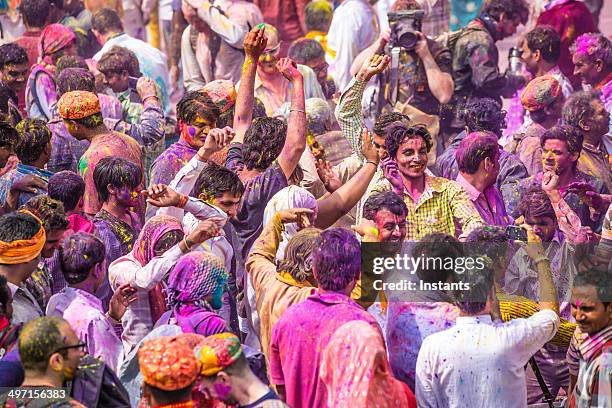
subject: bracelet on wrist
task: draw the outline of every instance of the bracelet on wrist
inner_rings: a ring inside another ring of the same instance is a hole
[[[299,112],[305,114],[306,114],[305,110],[297,109],[290,109],[290,112]]]
[[[367,159],[366,164],[370,163],[368,164],[372,164],[376,167],[380,166],[378,165],[380,164],[373,161],[369,160],[368,161]]]
[[[177,207],[183,209],[187,203],[189,197],[186,195],[181,195],[179,198],[179,203],[178,201]]]
[[[156,98],[154,99],[159,100],[157,96],[155,95],[151,95],[144,97],[142,101],[143,105],[146,103],[146,101],[152,98]]]
[[[185,235],[183,239],[183,243],[185,246],[187,250],[187,251],[191,251],[191,246],[193,246],[189,244],[187,240],[187,235]]]

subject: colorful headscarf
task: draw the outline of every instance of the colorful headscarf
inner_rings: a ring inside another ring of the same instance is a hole
[[[71,119],[75,120],[82,119],[101,112],[101,108],[97,94],[87,91],[71,91],[62,95],[58,102],[58,112],[63,119]]]
[[[323,353],[320,377],[327,387],[329,407],[357,407],[370,408],[383,406],[388,407],[416,407],[416,399],[406,384],[394,378],[391,372],[387,356],[384,340],[379,329],[364,321],[355,320],[342,325],[334,334]],[[352,364],[337,364],[343,361],[350,361]]]
[[[46,241],[46,235],[44,229],[41,224],[39,231],[31,238],[26,240],[17,240],[9,242],[0,241],[0,264],[5,264],[12,265],[26,263],[31,261],[39,256]]]
[[[195,357],[192,349],[184,342],[177,339],[177,337],[162,337],[144,343],[138,352],[140,370],[143,375],[145,383],[159,389],[166,391],[173,391],[185,388],[190,385],[195,383],[199,372],[199,363]]]
[[[39,44],[39,58],[38,63],[44,66],[54,66],[51,55],[61,50],[70,44],[71,42],[76,41],[76,37],[73,31],[69,28],[61,24],[49,24],[41,33]]]
[[[153,217],[146,222],[134,244],[132,251],[134,258],[138,260],[142,266],[146,265],[155,257],[154,248],[158,241],[167,233],[173,231],[183,231],[181,224],[178,219],[170,216],[159,215]]]
[[[201,366],[200,374],[204,376],[212,376],[216,374],[232,364],[243,354],[242,346],[238,337],[231,333],[222,333],[209,336],[195,349],[195,355]]]
[[[201,251],[195,251],[184,255],[177,263],[170,275],[168,283],[168,307],[172,307],[180,303],[196,302],[201,300],[208,295],[213,294],[218,288],[223,286],[228,277],[223,261],[219,258],[209,253]]]
[[[210,97],[217,107],[219,107],[221,113],[225,112],[233,106],[236,100],[237,94],[233,82],[228,80],[215,80],[206,84],[200,91],[204,93]]]
[[[539,111],[551,105],[561,94],[561,86],[555,78],[549,75],[538,77],[529,82],[521,94],[521,104],[527,111],[532,112]]]
[[[179,220],[171,216],[159,215],[151,218],[144,226],[134,244],[131,252],[133,256],[143,267],[149,263],[155,256],[154,248],[157,243],[166,233],[174,231],[183,231]],[[166,310],[166,303],[163,291],[163,285],[161,282],[148,292],[150,310],[152,321],[157,321],[163,314]]]
[[[267,225],[278,211],[294,208],[306,208],[314,210],[313,221],[316,217],[317,207],[317,200],[312,194],[303,188],[295,185],[291,185],[282,189],[272,197],[266,206],[264,213],[263,226]],[[285,250],[289,240],[299,231],[296,223],[285,225],[285,229],[282,234],[282,240],[279,245],[276,258],[278,260],[284,259]]]

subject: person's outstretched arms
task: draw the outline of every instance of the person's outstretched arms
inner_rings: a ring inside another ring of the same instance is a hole
[[[265,26],[262,23],[247,34],[243,44],[246,55],[241,76],[240,84],[237,95],[233,127],[236,133],[232,143],[243,143],[245,133],[251,124],[254,101],[254,87],[257,65],[259,57],[265,49],[267,42],[264,32]]]
[[[306,147],[306,119],[303,77],[295,62],[287,58],[281,58],[277,64],[277,68],[292,85],[290,111],[288,121],[286,141],[278,158],[278,163],[287,179],[292,175]]]

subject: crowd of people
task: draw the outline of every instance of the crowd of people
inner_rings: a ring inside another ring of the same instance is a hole
[[[0,407],[239,407],[243,408],[396,407],[612,407],[612,41],[598,30],[602,1],[556,0],[337,0],[192,0],[149,2],[126,0],[0,0],[0,383]],[[500,70],[500,41],[514,42],[507,71]],[[387,266],[411,257],[415,269],[393,282],[402,267]]]

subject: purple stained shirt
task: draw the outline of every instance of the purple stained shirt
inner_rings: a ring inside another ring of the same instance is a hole
[[[475,207],[487,225],[507,226],[513,221],[507,214],[503,200],[499,191],[495,185],[490,186],[482,192],[478,190],[473,186],[459,173],[456,180],[466,191],[470,200],[472,201]]]
[[[424,339],[431,334],[445,330],[453,326],[460,310],[450,303],[442,302],[412,302],[390,301],[387,318],[388,320],[386,338],[390,363],[394,376],[405,383],[413,390],[415,389],[415,373],[418,354]]]
[[[246,259],[252,246],[263,230],[263,218],[265,209],[268,203],[276,193],[288,186],[287,179],[278,163],[276,161],[262,173],[253,178],[246,180],[240,177],[244,184],[245,190],[235,218],[231,220],[235,228],[239,241],[236,247],[242,248],[242,259]],[[242,155],[242,144],[234,144],[229,147],[226,162],[226,166],[240,176],[244,166]]]
[[[375,318],[347,296],[337,293],[316,293],[309,297],[301,303],[294,305],[287,309],[279,321],[273,326],[270,353],[270,371],[272,382],[277,385],[284,385],[287,397],[286,403],[293,408],[327,407],[327,391],[326,386],[319,377],[319,373],[322,355],[332,336],[340,326],[350,321],[363,320],[379,328]]]

